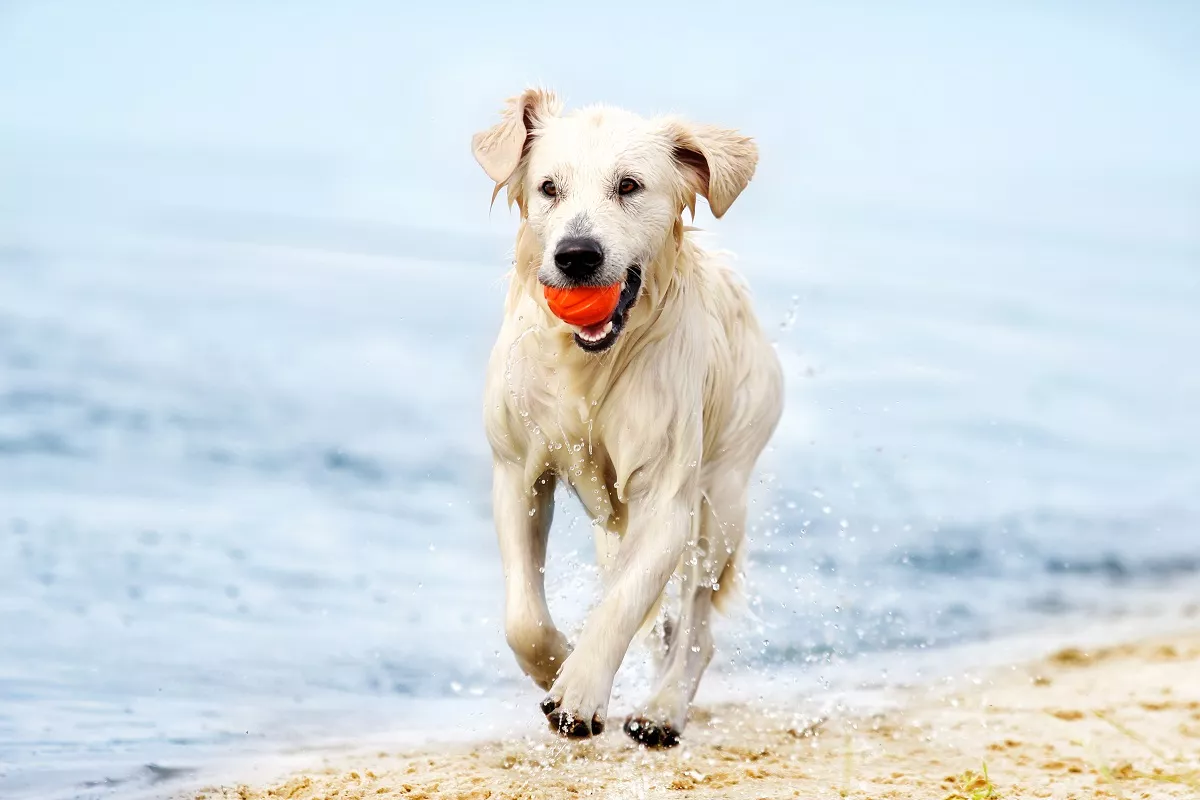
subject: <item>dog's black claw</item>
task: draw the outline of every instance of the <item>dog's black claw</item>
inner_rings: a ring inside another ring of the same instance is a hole
[[[624,732],[638,743],[650,748],[670,748],[678,745],[680,740],[680,733],[668,724],[653,722],[642,717],[636,717],[630,716],[624,724]]]
[[[576,718],[568,712],[560,710],[555,710],[548,714],[547,718],[552,730],[565,737],[575,739],[590,738],[593,734],[592,725],[586,721]]]
[[[602,734],[605,728],[605,721],[599,714],[593,717],[591,724],[591,729],[592,735],[597,736]]]
[[[540,704],[541,711],[546,715],[550,715],[560,705],[560,701],[554,699],[548,696]]]

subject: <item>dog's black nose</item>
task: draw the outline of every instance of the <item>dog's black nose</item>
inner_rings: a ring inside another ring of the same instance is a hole
[[[602,265],[604,258],[603,252],[598,241],[589,237],[570,237],[561,240],[557,247],[554,255],[555,263],[564,274],[572,278],[584,278],[592,274]]]

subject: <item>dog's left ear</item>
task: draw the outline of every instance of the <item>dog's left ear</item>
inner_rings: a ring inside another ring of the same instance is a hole
[[[737,131],[704,125],[694,125],[679,121],[670,121],[667,128],[673,147],[673,155],[692,191],[705,197],[715,218],[722,217],[752,179],[758,162],[758,148],[751,138],[740,135]]]
[[[489,176],[496,182],[498,188],[506,184],[516,170],[529,145],[531,138],[547,117],[556,116],[561,112],[561,103],[552,92],[542,89],[527,89],[522,94],[508,99],[500,122],[472,136],[472,148],[475,159]]]

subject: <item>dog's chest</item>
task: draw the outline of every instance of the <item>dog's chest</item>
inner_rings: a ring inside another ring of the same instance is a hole
[[[527,414],[528,428],[534,450],[540,450],[546,459],[545,466],[557,472],[572,472],[580,470],[583,464],[606,459],[606,452],[603,437],[603,428],[599,421],[601,408],[598,404],[577,395],[572,397],[563,391],[556,391],[553,382],[547,382],[547,391],[523,410]]]
[[[614,504],[613,469],[609,442],[605,434],[603,401],[591,399],[575,384],[556,379],[555,375],[547,375],[537,380],[538,391],[525,393],[527,401],[520,410],[526,429],[529,459],[537,469],[554,473],[571,486],[593,519],[613,516]]]

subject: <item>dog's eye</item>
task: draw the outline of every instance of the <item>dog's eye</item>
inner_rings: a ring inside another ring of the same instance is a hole
[[[631,178],[623,178],[618,185],[618,194],[623,196],[631,194],[641,188],[640,184],[635,180]]]
[[[545,180],[539,188],[543,195],[553,198],[557,196],[557,188],[553,181]]]

